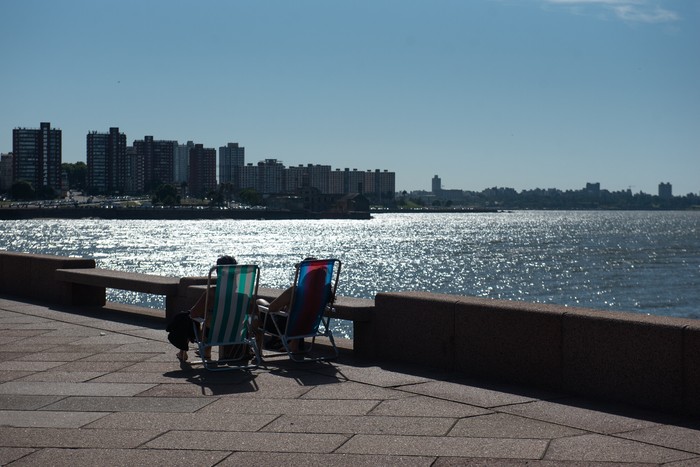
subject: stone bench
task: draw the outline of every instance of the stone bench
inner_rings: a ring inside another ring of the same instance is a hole
[[[70,304],[77,305],[104,306],[106,302],[106,288],[110,288],[165,296],[166,308],[166,317],[170,317],[178,311],[179,306],[178,297],[180,293],[181,278],[131,272],[118,271],[94,268],[86,269],[57,269],[54,274],[55,280],[72,284],[72,290]]]

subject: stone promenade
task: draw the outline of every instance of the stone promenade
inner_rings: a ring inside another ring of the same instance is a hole
[[[284,359],[269,359],[261,369],[213,373],[198,367],[181,366],[165,336],[163,319],[107,310],[91,311],[33,304],[0,297],[0,464],[11,466],[106,466],[110,465],[189,466],[267,465],[438,466],[471,465],[700,465],[700,421],[528,388],[438,374],[424,369],[393,366],[382,362],[358,362],[347,349],[336,362],[294,364]]]

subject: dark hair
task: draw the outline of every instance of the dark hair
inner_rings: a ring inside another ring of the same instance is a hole
[[[236,265],[237,263],[236,259],[234,257],[227,255],[223,255],[225,256],[220,256],[217,260],[217,265]]]

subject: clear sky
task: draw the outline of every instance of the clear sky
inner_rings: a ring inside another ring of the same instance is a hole
[[[700,192],[700,0],[351,0],[0,0],[0,152],[12,151],[12,128],[37,128],[43,120],[63,130],[63,162],[86,161],[86,133],[118,126],[130,143],[147,135],[217,148],[233,141],[246,147],[246,163],[274,157],[288,166],[313,163],[360,170],[377,169],[395,171],[397,190],[430,190],[433,175],[441,176],[443,188],[481,191],[489,187],[582,189],[587,182],[601,182],[601,188],[656,194],[659,182],[672,182],[674,195]]]

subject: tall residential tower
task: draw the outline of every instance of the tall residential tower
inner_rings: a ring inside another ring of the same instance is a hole
[[[52,129],[49,122],[42,122],[39,129],[17,128],[13,130],[13,181],[28,181],[35,190],[50,188],[57,194],[61,192],[62,134],[61,129]]]

